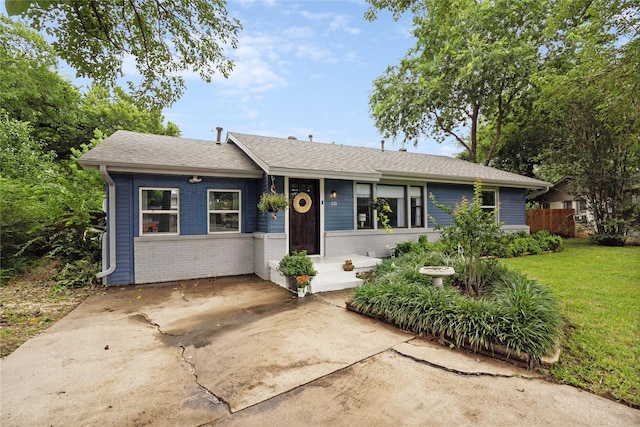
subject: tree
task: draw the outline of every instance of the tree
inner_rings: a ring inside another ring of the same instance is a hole
[[[111,89],[100,85],[92,85],[89,90],[80,100],[78,127],[82,135],[81,143],[85,143],[91,139],[95,130],[98,129],[106,135],[110,135],[118,130],[124,130],[161,135],[180,136],[180,130],[172,121],[164,125],[164,117],[158,109],[149,109],[136,105],[135,101],[119,87]],[[75,143],[75,148],[81,145]]]
[[[11,119],[29,123],[31,127],[30,133],[33,139],[44,144],[43,151],[55,151],[59,160],[68,159],[72,149],[79,147],[93,138],[95,128],[109,135],[120,129],[149,133],[177,136],[180,132],[176,125],[170,122],[164,125],[164,118],[160,110],[136,105],[135,101],[120,88],[115,86],[112,91],[101,85],[92,85],[86,94],[81,94],[79,89],[60,75],[57,68],[58,58],[42,36],[22,24],[0,16],[0,39],[4,48],[0,50],[0,63],[3,73],[0,82],[0,104]]]
[[[562,51],[554,53],[558,56],[571,56],[572,68],[566,73],[551,67],[547,68],[538,81],[543,93],[538,104],[540,111],[547,112],[562,132],[556,142],[545,153],[547,159],[553,158],[566,174],[574,177],[577,193],[586,196],[594,216],[597,233],[603,236],[603,241],[622,243],[640,213],[637,203],[633,201],[633,193],[640,184],[640,40],[640,15],[633,2],[625,1],[610,2],[595,1],[579,3],[582,7],[576,11],[560,3],[554,15],[557,19],[550,28],[558,33]]]
[[[209,82],[214,73],[219,72],[227,78],[234,63],[224,55],[224,47],[236,48],[237,34],[242,27],[236,18],[228,18],[224,0],[117,0],[113,2],[90,0],[6,0],[5,5],[8,15],[24,18],[33,29],[44,31],[53,38],[52,45],[57,54],[76,70],[78,76],[90,78],[109,87],[114,86],[117,79],[124,75],[122,66],[127,57],[135,58],[136,68],[142,77],[140,85],[128,82],[132,97],[147,106],[160,107],[168,106],[180,98],[184,90],[184,79],[181,74],[186,71],[197,72],[204,81]]]
[[[63,158],[69,154],[69,150],[81,137],[76,126],[78,119],[78,106],[81,95],[78,89],[60,75],[57,70],[58,59],[53,50],[39,34],[19,22],[15,22],[4,16],[0,16],[0,67],[2,74],[0,81],[0,105],[12,119],[23,122],[29,122],[32,128],[31,133],[34,139],[45,144],[44,150],[55,150],[59,157]]]
[[[537,72],[541,59],[541,47],[544,40],[543,26],[547,5],[547,1],[531,0],[480,2],[473,0],[462,0],[453,5],[448,1],[430,0],[423,2],[407,2],[399,0],[369,0],[371,7],[366,16],[370,19],[375,19],[376,10],[390,9],[396,17],[410,9],[413,14],[413,34],[417,39],[416,44],[396,66],[389,67],[384,74],[374,81],[374,90],[368,103],[377,128],[385,137],[404,138],[417,144],[420,137],[431,132],[439,142],[451,136],[465,148],[467,159],[477,161],[477,129],[482,122],[491,122],[496,126],[484,163],[489,163],[501,136],[503,122],[512,104],[530,85],[530,77]],[[468,137],[464,133],[470,129]]]

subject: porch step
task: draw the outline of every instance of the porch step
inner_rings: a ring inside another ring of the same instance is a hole
[[[317,274],[311,281],[310,292],[315,293],[326,292],[356,287],[362,284],[363,280],[356,278],[356,273],[369,271],[378,264],[381,263],[381,259],[352,254],[343,256],[333,257],[311,256]],[[279,261],[270,261],[271,275],[271,281],[283,287],[287,287],[286,279],[276,271]],[[354,271],[343,271],[343,265],[346,259],[351,259],[354,266]]]
[[[310,291],[314,293],[326,292],[351,288],[357,287],[363,283],[363,280],[356,277],[355,271],[348,272],[342,271],[325,271],[316,275],[311,282]]]

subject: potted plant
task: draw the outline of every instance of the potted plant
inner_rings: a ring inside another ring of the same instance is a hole
[[[300,283],[303,288],[309,284],[313,276],[317,275],[317,271],[313,268],[313,263],[311,259],[307,254],[307,251],[294,251],[289,255],[285,255],[280,262],[277,269],[283,275],[289,278],[291,290],[297,289]]]
[[[295,278],[296,282],[298,297],[305,297],[308,290],[309,286],[312,276],[308,275],[300,275]]]
[[[272,218],[276,219],[278,211],[283,211],[287,208],[289,204],[289,200],[286,194],[280,193],[273,192],[269,193],[263,193],[260,198],[259,202],[257,206],[259,210],[263,213],[268,211],[273,213]]]

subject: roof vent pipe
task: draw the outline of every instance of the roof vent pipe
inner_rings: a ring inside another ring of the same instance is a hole
[[[217,133],[217,137],[216,142],[217,144],[221,144],[221,136],[223,129],[222,127],[216,127]]]
[[[401,152],[407,152],[407,148],[406,147],[402,147],[398,150]]]
[[[311,134],[307,135],[309,136],[309,141],[312,142],[313,142],[313,135]]]
[[[381,151],[384,152],[384,150],[385,140],[381,140]]]
[[[298,139],[294,136],[289,136],[288,139],[291,140],[296,140]]]

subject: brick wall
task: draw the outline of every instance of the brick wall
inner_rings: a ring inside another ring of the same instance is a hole
[[[254,261],[253,234],[230,234],[228,235],[183,236],[164,236],[142,237],[134,238],[135,266],[135,275],[136,283],[148,283],[221,276],[249,274],[254,273]]]
[[[401,242],[410,240],[417,241],[420,235],[429,234],[429,241],[436,241],[439,237],[438,231],[421,229],[420,230],[394,229],[391,235],[382,230],[375,230],[367,231],[363,230],[353,231],[347,231],[325,232],[325,252],[326,256],[337,256],[354,254],[367,255],[367,252],[374,252],[377,258],[390,256],[390,248]]]
[[[270,280],[270,274],[269,261],[274,260],[280,260],[286,253],[286,235],[283,233],[265,233],[258,232],[253,233],[254,239],[254,271],[256,275],[265,280]]]

